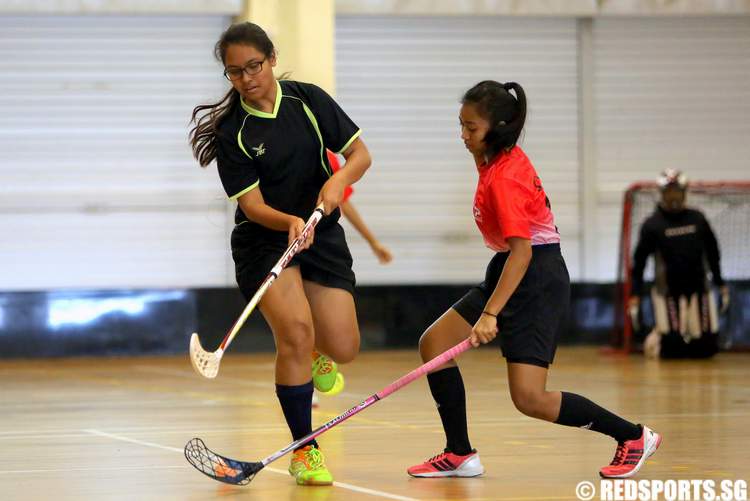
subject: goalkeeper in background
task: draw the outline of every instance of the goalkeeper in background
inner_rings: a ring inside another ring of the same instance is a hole
[[[687,183],[687,177],[678,170],[666,169],[657,180],[661,193],[661,200],[654,212],[642,225],[633,261],[632,295],[629,301],[631,315],[637,316],[643,291],[643,275],[647,259],[651,253],[655,255],[655,278],[651,294],[655,323],[654,328],[645,340],[644,349],[647,356],[666,358],[709,358],[718,351],[718,318],[716,304],[708,282],[707,271],[710,270],[713,284],[720,289],[722,313],[727,310],[729,303],[729,290],[721,276],[719,247],[713,231],[702,212],[685,206]]]

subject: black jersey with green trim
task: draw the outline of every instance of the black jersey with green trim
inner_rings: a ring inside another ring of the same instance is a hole
[[[278,210],[307,220],[314,209],[320,189],[332,174],[325,150],[342,152],[360,135],[360,129],[327,93],[313,84],[285,80],[277,82],[276,101],[272,112],[262,112],[251,107],[241,100],[217,127],[216,138],[218,171],[224,188],[231,201],[254,189],[260,187],[265,203]],[[263,233],[279,233],[250,222],[238,206],[235,217],[235,224],[248,225],[248,229]],[[337,210],[328,220],[329,224],[336,221],[340,215]]]

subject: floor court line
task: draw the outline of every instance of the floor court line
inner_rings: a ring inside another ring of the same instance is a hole
[[[183,454],[183,449],[163,445],[152,442],[143,441],[94,429],[86,429],[82,431],[93,435],[131,443],[143,446],[176,452]],[[345,489],[387,499],[393,499],[401,501],[419,501],[415,498],[407,497],[358,486],[351,484],[339,482],[334,482],[334,486]],[[263,469],[286,476],[290,474],[286,471],[267,467]]]

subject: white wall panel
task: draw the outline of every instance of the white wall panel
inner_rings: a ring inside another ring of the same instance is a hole
[[[164,15],[168,14],[179,15],[191,14],[196,15],[222,15],[226,16],[237,15],[242,10],[243,0],[32,0],[4,0],[0,5],[0,13],[17,14],[80,14],[84,15],[99,14],[114,14],[118,15],[129,14]]]
[[[750,23],[747,17],[668,18],[595,18],[592,23],[594,180],[580,178],[578,46],[575,18],[378,16],[338,15],[336,28],[337,98],[363,130],[375,162],[351,199],[375,232],[394,252],[395,262],[381,267],[350,226],[347,231],[360,283],[460,283],[479,280],[490,253],[483,245],[470,213],[477,174],[459,138],[458,101],[465,90],[481,79],[516,80],[526,87],[531,105],[523,142],[550,195],[573,280],[580,278],[582,231],[596,234],[596,250],[585,263],[595,281],[614,281],[623,189],[634,180],[651,179],[666,166],[684,169],[693,179],[748,179],[750,151]],[[0,201],[0,288],[211,286],[234,284],[228,249],[228,207],[214,168],[202,171],[192,158],[186,140],[190,110],[198,103],[213,100],[227,87],[210,52],[228,17],[204,16],[0,16]],[[588,181],[595,184],[597,211],[592,229],[580,225],[582,189]]]
[[[682,169],[693,179],[714,180],[750,179],[750,34],[750,17],[741,17],[596,19],[593,25],[595,72],[594,90],[595,94],[598,196],[599,209],[596,233],[599,239],[597,278],[601,281],[612,281],[615,277],[620,226],[622,193],[629,184],[638,180],[652,180],[667,167]]]
[[[54,17],[0,17],[0,149],[0,232],[0,289],[37,289],[61,287],[138,287],[222,285],[230,282],[227,270],[226,203],[214,169],[202,170],[192,158],[187,141],[188,119],[195,104],[217,98],[225,87],[218,64],[212,58],[212,45],[230,20],[220,16],[165,16],[157,17],[60,16]]]
[[[389,266],[380,266],[359,237],[348,227],[359,283],[472,283],[480,279],[491,252],[484,247],[472,217],[472,205],[477,176],[473,161],[459,139],[458,113],[460,96],[471,86],[483,79],[520,82],[526,90],[530,102],[526,134],[521,143],[539,172],[551,200],[563,240],[563,249],[573,276],[577,275],[579,231],[578,218],[577,42],[575,20],[486,17],[406,17],[338,16],[336,31],[337,97],[342,106],[364,130],[363,137],[373,156],[373,167],[358,185],[352,201],[381,240],[394,251],[395,261]]]

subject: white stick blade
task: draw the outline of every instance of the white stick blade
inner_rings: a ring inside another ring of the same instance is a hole
[[[215,378],[218,373],[220,361],[221,357],[216,354],[205,351],[202,347],[197,333],[193,333],[190,342],[190,355],[191,363],[195,371],[202,376],[208,378]]]

